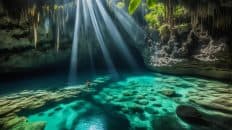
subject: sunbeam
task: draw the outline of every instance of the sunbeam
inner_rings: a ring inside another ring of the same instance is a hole
[[[77,70],[78,54],[78,44],[79,36],[78,38],[79,33],[80,23],[80,6],[81,8],[80,4],[80,0],[77,0],[76,15],[75,22],[74,33],[73,40],[72,49],[71,60],[70,67],[69,78],[69,82],[68,80],[69,85],[75,84],[77,80]]]
[[[108,51],[105,45],[102,34],[99,27],[94,11],[93,6],[92,0],[85,0],[87,1],[87,5],[91,20],[92,23],[94,28],[95,33],[101,49],[105,60],[109,70],[112,75],[113,73],[113,76],[117,77],[117,72],[113,63],[110,56]]]
[[[113,22],[109,15],[106,11],[101,2],[102,1],[97,0],[96,2],[101,15],[102,15],[102,17],[105,23],[107,29],[114,41],[115,41],[116,45],[122,53],[123,53],[130,65],[131,66],[135,69],[138,68],[137,64],[134,60],[134,59],[130,53],[128,49],[117,28]]]
[[[145,33],[144,31],[135,21],[126,11],[125,13],[125,10],[118,8],[114,2],[111,5],[112,8],[116,17],[123,27],[124,29],[134,41],[135,43],[142,44],[144,43],[143,37]]]
[[[86,49],[87,55],[90,59],[89,61],[91,66],[91,70],[95,71],[94,70],[95,66],[94,61],[95,56],[93,56],[93,47],[99,46],[101,52],[109,72],[111,74],[115,77],[118,77],[118,74],[109,51],[108,45],[113,44],[119,51],[124,57],[130,67],[134,70],[138,70],[138,65],[135,61],[127,46],[128,43],[125,42],[119,30],[113,21],[110,15],[107,11],[101,0],[77,0],[75,25],[73,39],[70,70],[69,79],[69,84],[74,84],[77,82],[78,54],[79,53],[78,48],[82,47]],[[141,38],[143,35],[143,31],[136,23],[128,14],[122,10],[117,9],[113,2],[113,10],[117,19],[123,28],[136,43],[143,43]],[[108,42],[112,40],[114,42]],[[96,38],[96,40],[93,39]]]

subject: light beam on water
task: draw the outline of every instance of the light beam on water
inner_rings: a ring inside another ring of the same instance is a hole
[[[103,54],[105,60],[109,70],[112,75],[113,73],[113,76],[117,77],[117,73],[114,65],[112,61],[108,51],[105,45],[102,34],[99,28],[99,27],[94,11],[93,3],[91,1],[93,0],[86,0],[88,8],[89,14],[90,14],[90,18],[92,22],[96,36],[98,41]]]
[[[84,30],[85,34],[89,34],[90,33],[89,29],[90,25],[90,18],[89,13],[87,7],[88,9],[86,2],[86,0],[82,1],[83,12],[84,22]],[[92,47],[92,43],[90,42],[91,43],[87,43],[87,46],[89,56],[90,60],[91,69],[94,73],[95,71],[94,62],[93,58]],[[88,42],[88,35],[85,35],[85,38],[86,42]]]
[[[112,75],[116,77],[118,76],[115,66],[112,60],[109,52],[106,46],[105,39],[103,39],[107,37],[105,30],[110,34],[109,35],[114,41],[115,45],[121,52],[124,55],[130,66],[137,70],[137,64],[128,49],[117,27],[111,18],[109,14],[105,8],[100,0],[76,0],[76,10],[75,23],[73,39],[72,49],[69,78],[69,85],[73,85],[77,83],[77,77],[78,55],[78,48],[79,44],[88,44],[86,50],[89,54],[90,61],[91,63],[91,67],[94,68],[93,51],[92,47],[95,42],[89,37],[91,33],[92,28],[93,30],[103,55],[104,59],[109,70]],[[137,42],[143,32],[143,31],[129,15],[124,11],[117,8],[114,3],[113,10],[118,20],[124,28],[126,32],[130,35],[135,42]],[[98,21],[103,21],[102,24]]]
[[[144,30],[141,28],[139,26],[129,14],[122,9],[118,8],[115,3],[113,4],[112,5],[114,13],[118,20],[121,24],[125,30],[130,36],[134,41],[135,42],[141,42],[143,39],[143,34],[145,34]]]
[[[117,28],[113,22],[111,18],[105,9],[100,0],[96,0],[97,5],[101,15],[102,15],[102,17],[105,23],[107,29],[113,39],[116,43],[116,45],[126,58],[131,67],[134,67],[132,68],[136,69],[138,68],[137,64],[134,60],[134,59],[130,53],[128,49]]]
[[[70,67],[69,78],[69,82],[68,80],[69,85],[72,85],[76,83],[77,81],[77,70],[78,54],[78,44],[79,36],[78,38],[79,33],[80,23],[80,0],[77,0],[76,3],[77,3],[75,21],[74,33],[73,38],[72,49],[71,60]]]

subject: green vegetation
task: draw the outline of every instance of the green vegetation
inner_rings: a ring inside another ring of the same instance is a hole
[[[170,25],[166,24],[161,25],[158,29],[158,30],[161,36],[168,36],[170,34],[170,30],[168,29],[170,29]]]
[[[155,28],[157,29],[164,24],[168,24],[171,26],[169,27],[173,27],[177,24],[182,24],[184,17],[186,17],[187,12],[185,8],[182,6],[178,5],[178,2],[175,0],[165,0],[161,1],[157,0],[147,0],[146,3],[148,11],[149,12],[145,15],[145,19],[149,25],[150,28]],[[141,0],[130,0],[129,6],[128,10],[130,14],[133,14],[135,11],[140,5],[142,3]],[[180,19],[177,23],[177,20],[176,19]]]
[[[133,14],[135,11],[140,5],[142,1],[143,0],[130,0],[129,7],[128,8],[129,14]]]
[[[161,26],[161,25],[164,21],[165,11],[164,11],[165,9],[163,4],[159,3],[155,4],[152,4],[154,5],[148,7],[149,11],[150,12],[145,15],[145,19],[148,23],[151,28],[152,26],[152,28]]]

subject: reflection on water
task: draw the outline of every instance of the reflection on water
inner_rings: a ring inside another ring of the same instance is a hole
[[[92,116],[94,117],[85,118],[80,120],[75,129],[78,130],[106,130],[105,125],[104,117],[98,116]]]

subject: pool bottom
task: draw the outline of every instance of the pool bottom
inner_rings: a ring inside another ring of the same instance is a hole
[[[208,80],[189,77],[179,77],[159,74],[143,73],[145,74],[131,75],[126,74],[122,75],[120,79],[116,80],[111,80],[110,76],[102,75],[97,77],[91,81],[91,85],[87,89],[85,85],[69,86],[64,88],[32,91],[15,94],[25,100],[28,100],[28,103],[24,101],[24,105],[30,103],[28,113],[21,113],[21,117],[26,115],[29,123],[46,122],[45,130],[92,130],[125,130],[154,130],[212,130],[210,129],[220,130],[220,128],[209,126],[199,126],[187,123],[181,120],[176,114],[176,109],[179,105],[186,104],[202,109],[199,105],[191,101],[195,98],[194,94],[207,93],[208,89],[211,91],[220,85],[221,95],[226,94],[221,91],[224,90],[229,90],[230,84],[227,84],[215,81]],[[12,99],[11,102],[15,100],[17,105],[23,104],[21,98],[20,100]],[[49,101],[47,102],[55,101],[51,107],[43,101]],[[72,99],[67,102],[63,102],[63,99],[73,97]],[[36,106],[44,108],[39,111],[37,110]],[[13,96],[9,96],[4,98],[6,99],[13,98]],[[206,96],[202,97],[198,97],[203,100]],[[31,111],[34,114],[30,114]],[[29,100],[31,99],[35,102]]]

